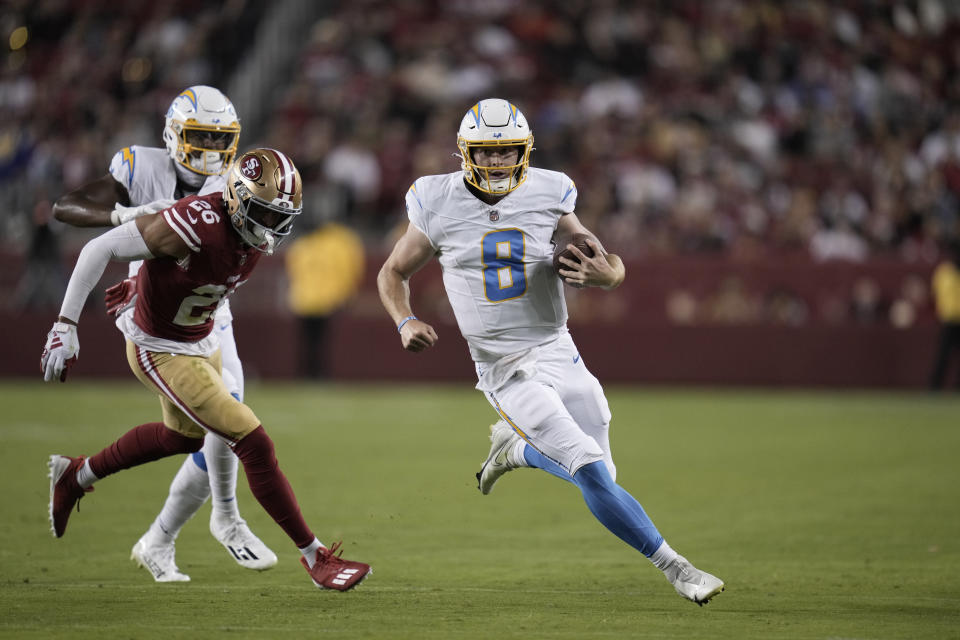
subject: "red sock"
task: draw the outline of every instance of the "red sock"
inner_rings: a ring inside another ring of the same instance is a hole
[[[162,423],[155,422],[141,425],[130,430],[119,439],[90,458],[90,468],[97,477],[102,478],[125,469],[179,453],[191,453],[201,449],[203,442],[202,438],[189,438],[168,428]]]
[[[243,465],[252,494],[266,511],[294,542],[298,548],[304,548],[313,542],[315,536],[304,520],[292,489],[276,460],[273,442],[261,425],[237,443],[233,450]]]

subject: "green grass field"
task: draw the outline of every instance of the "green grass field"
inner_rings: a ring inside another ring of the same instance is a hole
[[[185,527],[178,541],[178,564],[193,580],[185,584],[157,584],[128,560],[131,547],[157,513],[181,458],[164,460],[107,478],[82,502],[63,539],[54,541],[48,529],[46,459],[50,453],[92,454],[133,425],[158,419],[158,404],[139,384],[71,382],[65,385],[0,383],[3,491],[0,495],[0,636],[15,638],[323,637],[328,638],[765,638],[815,639],[960,638],[960,397],[892,394],[607,389],[614,415],[612,439],[621,484],[637,496],[674,549],[727,582],[727,591],[703,609],[681,599],[655,568],[593,520],[574,488],[541,472],[523,469],[505,476],[490,497],[476,491],[474,474],[487,451],[486,428],[495,416],[480,394],[466,387],[253,386],[247,399],[276,441],[278,455],[310,525],[325,543],[343,538],[347,556],[372,563],[375,573],[357,590],[344,594],[315,590],[299,563],[297,550],[258,507],[241,478],[240,506],[251,527],[281,556],[279,566],[261,574],[238,568],[208,532],[209,505]]]

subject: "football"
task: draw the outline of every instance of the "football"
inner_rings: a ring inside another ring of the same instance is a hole
[[[589,236],[585,234],[577,233],[569,237],[561,238],[557,240],[553,258],[553,264],[554,270],[561,279],[564,279],[559,273],[560,269],[569,268],[560,261],[560,258],[567,258],[575,262],[579,262],[579,260],[567,246],[569,244],[573,245],[588,257],[594,257],[594,252],[586,242]],[[578,285],[567,283],[575,287],[580,287]]]

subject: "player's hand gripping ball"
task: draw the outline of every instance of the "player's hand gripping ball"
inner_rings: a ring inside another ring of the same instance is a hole
[[[572,268],[559,260],[565,258],[579,264],[580,260],[568,247],[571,243],[586,256],[591,259],[594,255],[594,251],[587,243],[588,235],[578,233],[566,238],[558,238],[555,251],[553,257],[553,267],[558,276],[567,284],[576,288],[581,288],[582,285],[569,282],[559,273],[561,269],[568,269]]]

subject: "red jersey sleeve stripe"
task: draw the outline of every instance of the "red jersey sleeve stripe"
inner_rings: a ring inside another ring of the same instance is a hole
[[[200,238],[194,230],[191,224],[189,224],[180,216],[179,212],[175,209],[171,208],[170,210],[172,215],[182,226],[189,234],[194,240],[198,246],[202,243]],[[196,222],[194,219],[192,222]]]
[[[192,229],[182,219],[173,209],[168,209],[163,212],[164,217],[168,224],[184,241],[193,252],[200,252],[200,239]]]

